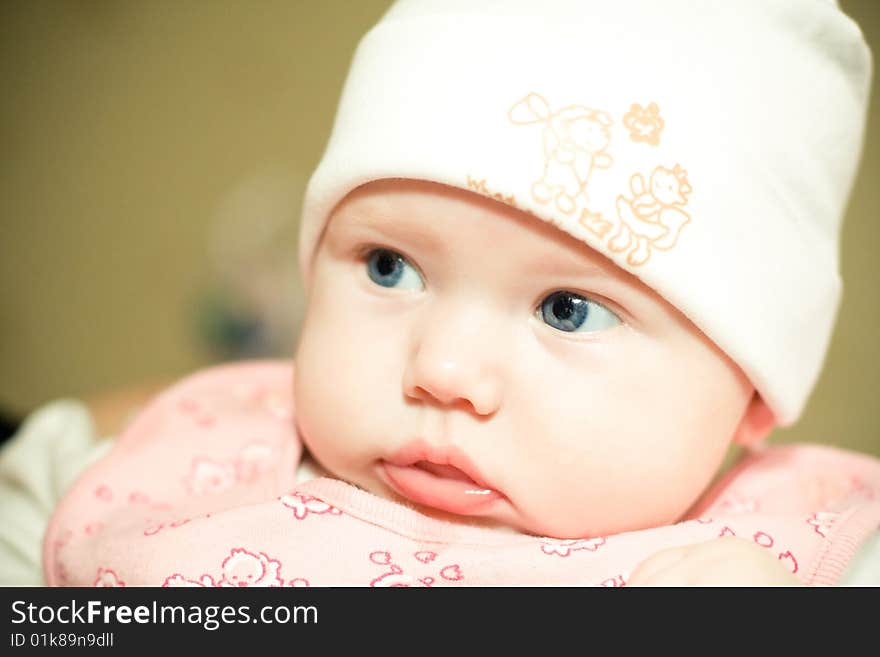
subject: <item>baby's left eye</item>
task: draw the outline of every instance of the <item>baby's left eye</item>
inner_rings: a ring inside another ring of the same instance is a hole
[[[537,311],[540,318],[550,326],[564,332],[594,332],[615,326],[622,323],[616,315],[603,305],[570,291],[557,291],[545,297]]]

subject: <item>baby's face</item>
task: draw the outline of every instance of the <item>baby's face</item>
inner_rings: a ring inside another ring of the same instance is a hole
[[[558,537],[596,536],[676,522],[713,477],[755,391],[741,371],[680,313],[633,276],[557,228],[513,208],[471,193],[426,182],[396,180],[373,182],[352,192],[333,212],[315,258],[306,313],[294,365],[297,425],[309,450],[331,473],[378,495],[410,504],[429,515],[511,526],[530,533]]]

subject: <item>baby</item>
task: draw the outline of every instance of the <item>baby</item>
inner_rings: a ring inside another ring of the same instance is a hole
[[[45,575],[51,584],[230,586],[512,584],[834,584],[861,544],[880,526],[880,462],[869,457],[817,446],[760,447],[772,428],[796,422],[821,368],[839,299],[836,237],[859,157],[871,59],[857,27],[830,0],[740,2],[404,0],[394,5],[358,47],[329,144],[309,185],[303,210],[300,256],[308,303],[294,362],[241,363],[199,372],[159,396],[134,422],[107,456],[82,476],[55,512],[44,543]],[[751,448],[748,457],[721,481],[711,484],[731,443]]]

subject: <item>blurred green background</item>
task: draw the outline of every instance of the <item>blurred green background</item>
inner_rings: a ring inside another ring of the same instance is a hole
[[[219,359],[291,350],[301,307],[295,264],[296,221],[303,187],[325,144],[349,61],[359,37],[382,15],[390,0],[283,0],[6,2],[0,3],[0,79],[2,83],[0,185],[0,407],[20,416],[57,397],[86,397],[147,382],[162,382]],[[880,228],[880,85],[875,84],[863,163],[843,230],[842,263],[846,294],[823,376],[799,425],[776,433],[777,439],[828,442],[880,455],[880,304],[878,300]],[[860,24],[870,45],[880,49],[880,1],[842,0],[841,7]]]

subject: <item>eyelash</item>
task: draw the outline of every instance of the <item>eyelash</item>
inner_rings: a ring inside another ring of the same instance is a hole
[[[369,243],[356,246],[353,250],[354,258],[357,263],[362,266],[367,264],[371,253],[377,250],[386,250],[398,254],[412,266],[416,270],[423,281],[427,281],[426,275],[418,264],[404,252],[398,249],[375,243]]]
[[[541,294],[536,302],[532,304],[532,311],[533,315],[539,314],[544,300],[549,296],[557,292],[565,291],[580,295],[592,302],[602,305],[618,317],[622,325],[628,325],[630,321],[630,314],[618,304],[598,294],[581,290],[577,288],[555,288]],[[352,251],[355,259],[360,266],[366,265],[372,252],[376,250],[386,250],[399,254],[416,270],[423,281],[427,282],[427,277],[417,263],[405,253],[396,248],[390,247],[377,243],[358,244]],[[568,336],[572,335],[559,331]]]

